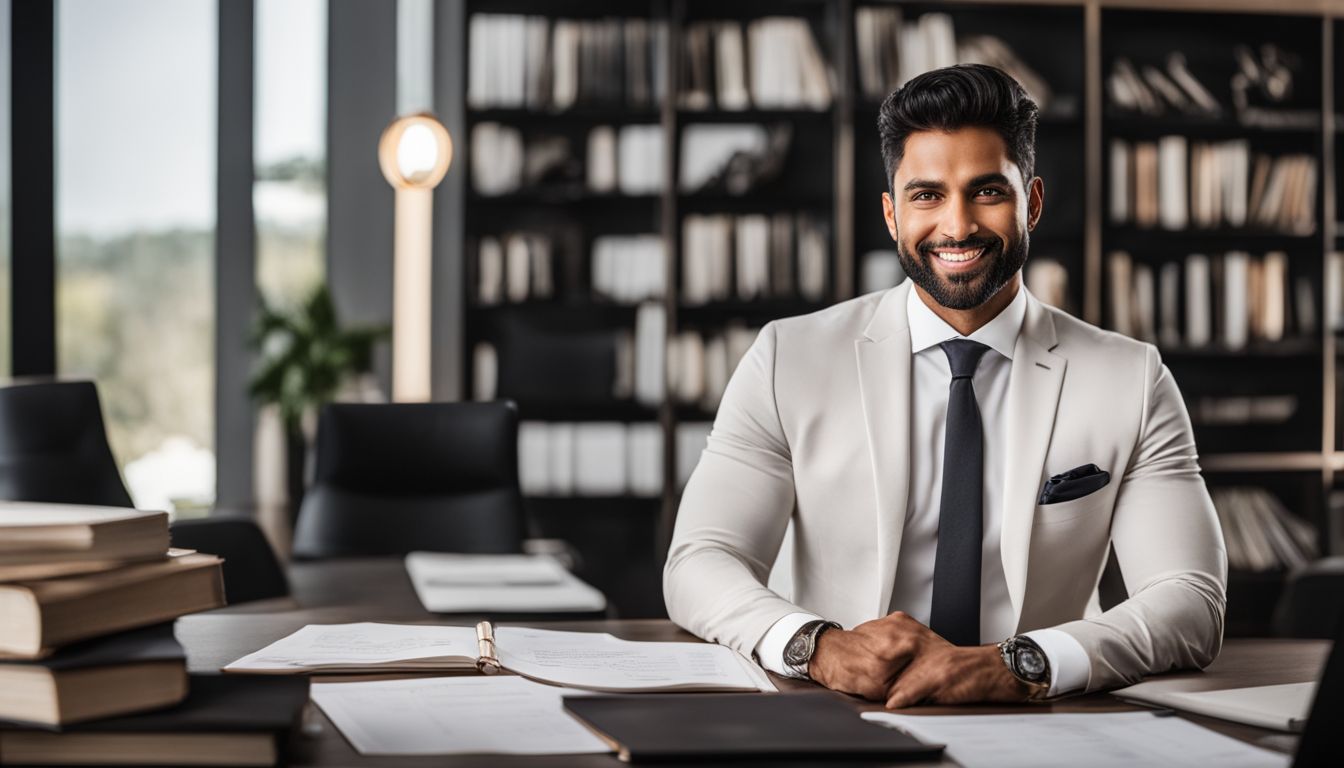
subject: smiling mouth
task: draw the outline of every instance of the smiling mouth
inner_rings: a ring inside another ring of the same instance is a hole
[[[973,249],[943,250],[934,250],[933,253],[941,262],[952,264],[963,264],[974,261],[981,257],[987,249],[984,247]]]

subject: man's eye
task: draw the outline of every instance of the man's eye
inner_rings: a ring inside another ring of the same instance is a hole
[[[977,192],[978,195],[987,196],[1002,196],[1004,195],[1003,191],[996,188],[983,188]]]
[[[915,201],[930,201],[936,199],[936,194],[928,191],[923,191],[915,194],[912,199]]]

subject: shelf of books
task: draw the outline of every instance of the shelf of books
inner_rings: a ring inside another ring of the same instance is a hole
[[[478,399],[511,398],[520,405],[522,480],[537,531],[566,538],[610,564],[610,579],[650,585],[644,600],[613,601],[623,615],[658,615],[657,573],[682,487],[698,457],[729,376],[763,324],[896,284],[904,275],[880,211],[886,180],[875,126],[881,99],[914,74],[958,61],[990,62],[1012,73],[1040,103],[1036,173],[1046,181],[1046,212],[1033,237],[1025,283],[1042,300],[1158,346],[1186,396],[1211,487],[1244,489],[1272,513],[1245,513],[1246,525],[1289,515],[1284,538],[1319,553],[1341,526],[1326,502],[1344,446],[1333,330],[1344,330],[1344,264],[1335,204],[1341,169],[1332,113],[1340,111],[1344,63],[1333,51],[1343,22],[1318,15],[1090,7],[1083,3],[665,0],[638,3],[592,0],[558,6],[534,0],[467,3],[466,93],[466,390]],[[1238,573],[1265,570],[1261,551],[1236,567]],[[622,571],[626,559],[651,563],[649,574]],[[1299,560],[1285,555],[1266,570],[1277,575]],[[1304,520],[1316,539],[1306,547]]]

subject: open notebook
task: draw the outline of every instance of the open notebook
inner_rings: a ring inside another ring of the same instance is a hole
[[[477,628],[470,627],[359,623],[328,625],[310,625],[224,667],[225,672],[270,674],[432,671],[489,672],[497,667],[541,682],[603,692],[675,691],[775,691],[773,684],[756,664],[725,646],[694,642],[642,642],[622,640],[606,633],[572,632],[516,627],[494,628],[492,648],[483,647]]]

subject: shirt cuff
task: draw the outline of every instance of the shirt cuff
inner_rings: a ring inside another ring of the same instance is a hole
[[[1090,659],[1081,644],[1073,637],[1067,633],[1057,629],[1040,629],[1023,634],[1038,645],[1046,656],[1051,672],[1051,683],[1047,696],[1054,697],[1080,691],[1086,688],[1090,675]]]
[[[754,652],[758,662],[768,670],[785,677],[797,678],[801,677],[790,670],[784,660],[784,653],[789,642],[801,627],[812,621],[823,620],[819,616],[802,612],[796,612],[787,615],[777,621],[767,632],[756,645]]]

